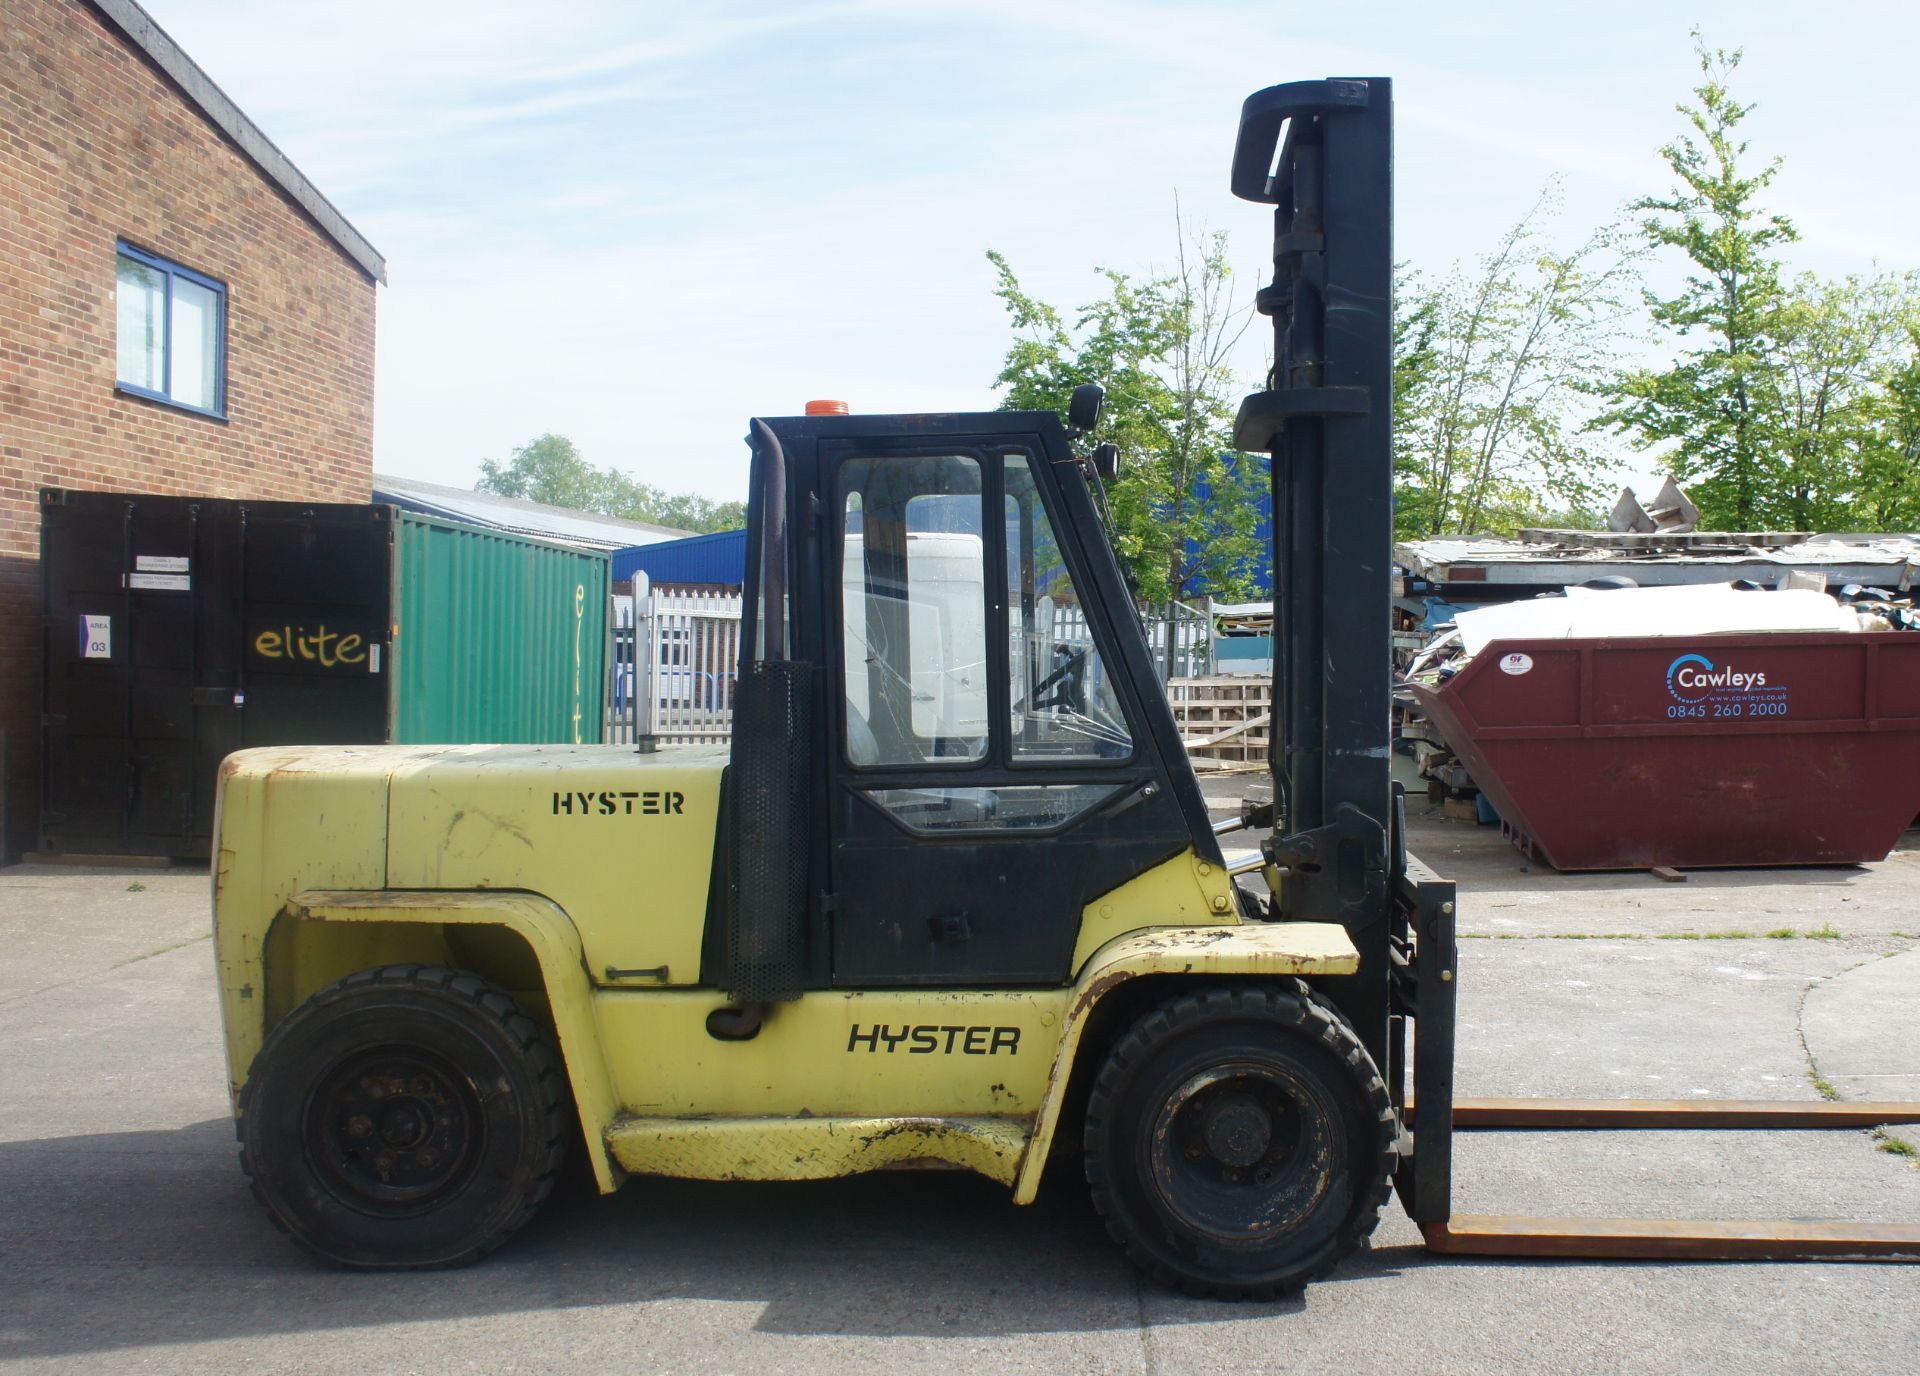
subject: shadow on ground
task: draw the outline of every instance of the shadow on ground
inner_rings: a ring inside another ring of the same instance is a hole
[[[1507,890],[1531,888],[1571,893],[1598,892],[1618,893],[1639,878],[1656,891],[1662,882],[1644,870],[1557,871],[1543,860],[1527,856],[1500,834],[1500,828],[1444,818],[1439,808],[1409,800],[1408,848],[1466,888]],[[1875,869],[1864,864],[1729,868],[1688,870],[1688,881],[1697,887],[1724,889],[1769,888],[1844,888],[1875,879]],[[1920,851],[1920,829],[1902,834],[1889,858]]]
[[[1657,892],[1662,882],[1643,870],[1560,872],[1541,859],[1527,856],[1502,835],[1499,827],[1446,818],[1440,806],[1413,795],[1407,802],[1408,848],[1447,877],[1459,883],[1463,892],[1537,890],[1567,894],[1619,893],[1641,881]],[[1819,890],[1840,889],[1877,881],[1874,866],[1851,864],[1826,866],[1758,867],[1688,871],[1689,881],[1698,889],[1806,888]],[[1250,783],[1264,783],[1264,774],[1226,777],[1204,776],[1203,787],[1210,809],[1221,818],[1237,809],[1239,797]],[[1902,833],[1888,859],[1920,852],[1920,827]],[[1235,832],[1222,839],[1225,846],[1247,848],[1257,843],[1259,832]]]
[[[10,1280],[0,1291],[0,1360],[121,1351],[132,1348],[558,1310],[696,1300],[758,1304],[756,1331],[779,1334],[973,1339],[1035,1333],[1130,1331],[1142,1326],[1142,1283],[1107,1237],[1077,1181],[1062,1177],[1029,1209],[1012,1206],[1003,1188],[969,1175],[930,1171],[801,1184],[722,1184],[640,1179],[604,1199],[576,1169],[529,1228],[481,1265],[459,1272],[369,1274],[338,1271],[310,1260],[277,1232],[249,1195],[234,1158],[231,1123],[219,1118],[180,1129],[0,1144],[0,1263]],[[1250,1307],[1159,1295],[1154,1323],[1210,1322],[1300,1314],[1300,1299]],[[1355,1258],[1328,1285],[1388,1277],[1421,1253],[1393,1247]]]

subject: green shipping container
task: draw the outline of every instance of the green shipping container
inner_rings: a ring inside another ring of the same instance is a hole
[[[391,719],[390,739],[397,743],[594,743],[601,739],[605,706],[609,555],[400,511],[394,525]]]

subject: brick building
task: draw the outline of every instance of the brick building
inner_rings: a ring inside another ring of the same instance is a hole
[[[371,494],[375,286],[386,279],[383,258],[132,0],[7,0],[0,12],[0,202],[0,668],[0,731],[5,733],[5,855],[31,848],[38,817],[42,622],[39,603],[39,489],[44,486],[262,499],[366,502]]]

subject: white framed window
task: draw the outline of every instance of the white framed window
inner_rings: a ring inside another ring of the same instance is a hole
[[[213,417],[225,418],[226,288],[223,283],[120,240],[116,255],[116,345],[118,390]]]

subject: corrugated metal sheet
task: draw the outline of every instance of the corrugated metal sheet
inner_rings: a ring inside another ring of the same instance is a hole
[[[744,580],[746,553],[746,531],[736,530],[616,550],[612,556],[612,577],[615,582],[629,581],[636,571],[644,571],[653,585],[740,585]]]
[[[579,743],[599,740],[603,715],[609,586],[607,555],[403,512],[396,529],[393,650],[395,676],[392,740],[405,743]]]
[[[374,474],[373,499],[415,513],[607,552],[627,547],[685,538],[690,532],[671,527],[550,506],[544,504],[388,475]]]

